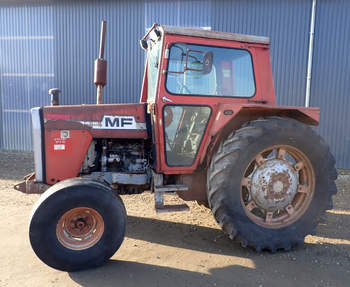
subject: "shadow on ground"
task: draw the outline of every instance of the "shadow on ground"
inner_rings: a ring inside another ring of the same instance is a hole
[[[168,221],[151,218],[128,216],[126,237],[146,241],[163,245],[199,251],[216,254],[236,256],[242,256],[251,258],[260,254],[265,255],[276,255],[269,252],[258,253],[251,248],[242,248],[239,242],[230,240],[219,228],[212,228]],[[349,240],[350,236],[350,230],[348,231],[347,223],[350,218],[349,215],[332,214],[328,213],[326,222],[318,227],[316,231],[317,236],[333,239],[342,239]],[[298,252],[307,248],[312,249],[316,247],[315,244],[311,244],[305,243],[304,245],[296,246],[293,252]],[[350,251],[350,245],[344,244],[335,244],[327,243],[322,245],[328,248],[342,246]],[[333,223],[337,225],[337,229],[341,231],[339,235],[332,227]],[[279,251],[277,254],[287,254],[288,252]],[[338,224],[342,221],[343,226]],[[345,219],[340,222],[339,219]]]
[[[206,271],[190,271],[164,266],[168,263],[166,259],[159,265],[139,263],[130,261],[111,260],[105,265],[99,268],[80,272],[69,273],[71,279],[84,286],[91,287],[112,286],[214,286],[294,286],[301,282],[303,286],[344,286],[344,280],[350,280],[350,274],[344,272],[345,264],[350,262],[346,254],[350,254],[350,245],[334,244],[306,244],[297,248],[291,252],[279,252],[272,254],[267,252],[257,253],[251,249],[244,249],[238,244],[226,238],[219,229],[172,222],[155,219],[129,216],[128,221],[127,237],[173,247],[184,249],[191,255],[191,250],[214,254],[211,258],[215,261],[215,255],[223,255],[252,260],[256,268],[250,268],[239,265],[225,264],[228,266],[217,268],[211,268]],[[331,253],[335,262],[329,262],[328,258]],[[199,262],[193,258],[194,264]],[[332,234],[326,234],[329,238]],[[157,252],[156,246],[153,252]]]
[[[194,286],[198,287],[203,286],[258,286],[256,279],[251,276],[255,270],[238,266],[233,266],[215,269],[210,269],[210,274],[190,271],[173,268],[127,261],[117,261],[111,260],[104,266],[94,270],[72,273],[69,274],[72,279],[83,286],[89,287],[102,286],[106,287],[111,286],[133,287],[138,286],[163,286],[168,287],[175,286],[179,287],[188,286]],[[243,283],[241,277],[245,278]]]
[[[28,152],[22,151],[24,152],[14,151],[0,151],[0,168],[1,166],[0,180],[12,180],[21,181],[25,175],[29,174],[34,170],[33,157],[33,152]]]
[[[117,261],[111,260],[104,266],[94,270],[72,273],[70,273],[70,277],[75,281],[83,286],[89,287],[100,286],[121,286],[125,287],[132,286],[163,286],[167,287],[176,286],[180,287],[185,286],[256,286],[257,281],[249,276],[251,271],[241,267],[231,267],[215,269],[209,274],[189,271],[173,268],[127,261]],[[250,279],[243,284],[239,278],[243,275]]]

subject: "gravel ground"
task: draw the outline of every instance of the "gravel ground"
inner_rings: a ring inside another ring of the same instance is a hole
[[[122,196],[128,212],[128,224],[126,237],[121,247],[108,263],[99,268],[81,272],[69,273],[57,271],[43,264],[35,255],[31,249],[28,237],[28,220],[31,209],[39,195],[25,195],[13,190],[12,186],[33,169],[32,153],[6,152],[0,150],[0,215],[1,221],[0,230],[2,237],[0,244],[0,286],[156,286],[322,286],[350,286],[350,172],[341,170],[337,181],[338,193],[334,198],[334,209],[327,211],[326,221],[318,227],[316,234],[305,239],[305,244],[288,253],[280,252],[273,254],[265,252],[259,254],[252,250],[243,248],[223,235],[213,218],[209,210],[194,203],[190,202],[191,211],[156,215],[153,209],[153,198],[151,194]],[[178,199],[169,197],[169,201],[178,201]]]

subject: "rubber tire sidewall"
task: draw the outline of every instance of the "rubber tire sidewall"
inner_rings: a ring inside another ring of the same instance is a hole
[[[44,199],[34,208],[30,222],[29,229],[29,236],[32,247],[37,256],[46,264],[56,269],[67,271],[75,271],[99,266],[109,259],[117,250],[120,246],[123,240],[125,234],[126,220],[126,213],[124,205],[119,197],[107,188],[103,188],[98,184],[73,184],[54,191],[46,191],[50,196],[42,195]],[[64,213],[76,207],[87,207],[92,208],[98,212],[102,217],[104,221],[104,233],[98,242],[90,248],[83,250],[72,250],[65,247],[58,241],[56,233],[56,227],[59,220]]]
[[[282,122],[288,121],[295,122],[295,126],[291,125],[287,125],[282,128],[278,125],[272,125],[268,128],[264,128],[264,132],[257,138],[245,138],[248,142],[240,152],[238,159],[228,166],[230,176],[226,178],[222,184],[222,190],[225,190],[225,207],[226,213],[234,222],[234,226],[247,245],[256,247],[267,248],[273,250],[277,248],[289,248],[290,246],[303,241],[304,237],[314,229],[318,223],[318,217],[326,208],[329,198],[329,183],[326,159],[328,153],[318,145],[319,139],[318,135],[314,132],[310,133],[306,133],[307,130],[304,125],[293,120],[279,120]],[[253,159],[262,151],[274,145],[289,145],[301,151],[309,160],[313,168],[315,177],[315,188],[313,197],[308,208],[302,216],[295,222],[288,226],[277,229],[266,228],[256,224],[248,217],[241,203],[241,181],[245,170]]]

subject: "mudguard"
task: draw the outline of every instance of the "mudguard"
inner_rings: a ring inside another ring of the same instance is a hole
[[[307,125],[318,125],[320,109],[316,107],[311,108],[291,106],[280,106],[261,104],[244,104],[240,105],[224,104],[219,104],[218,107],[215,120],[209,129],[207,140],[204,144],[203,151],[200,155],[199,162],[202,164],[210,161],[213,152],[222,139],[226,137],[231,132],[241,127],[243,123],[262,117],[269,117],[274,116],[292,118],[297,120]]]

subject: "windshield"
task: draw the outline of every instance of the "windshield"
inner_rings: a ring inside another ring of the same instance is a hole
[[[155,100],[157,82],[158,74],[158,69],[160,61],[160,57],[161,45],[162,41],[157,41],[155,44],[153,41],[148,50],[148,54],[147,81],[148,79],[147,86],[147,102],[154,102]]]
[[[187,43],[176,43],[171,46],[169,60],[166,84],[167,90],[173,94],[216,96],[243,97],[252,97],[255,93],[255,84],[251,55],[247,50],[210,46],[186,44]]]

